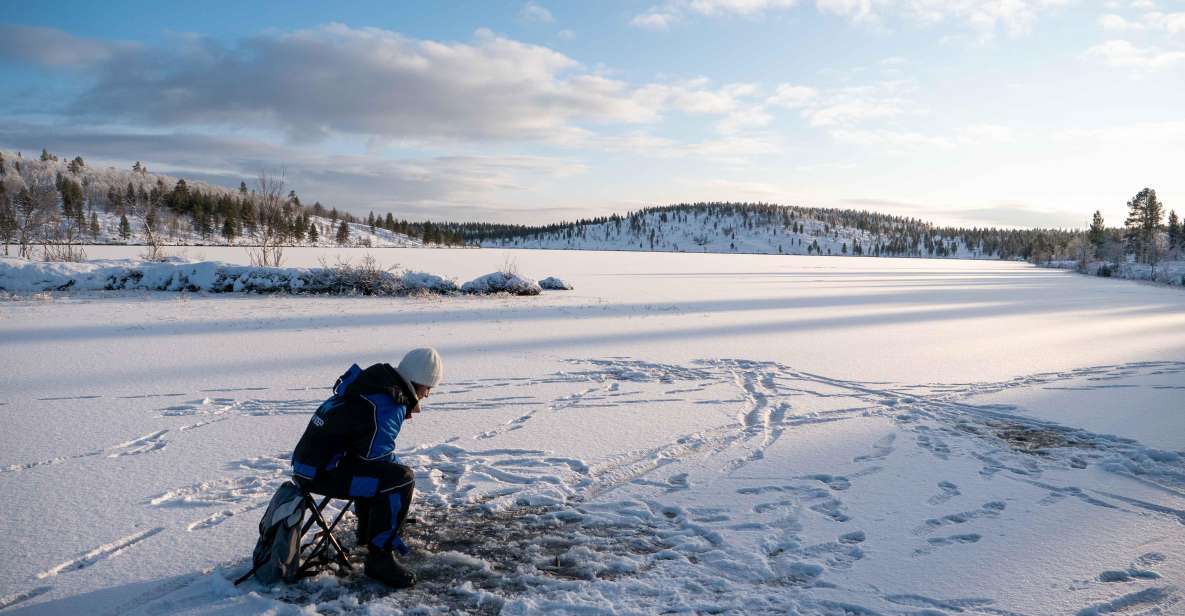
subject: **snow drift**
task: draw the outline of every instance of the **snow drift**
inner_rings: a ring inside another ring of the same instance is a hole
[[[542,289],[549,290],[571,290],[575,287],[561,279],[556,277],[548,277],[539,281],[539,284]]]
[[[398,296],[418,293],[451,294],[462,292],[471,294],[508,293],[515,295],[539,295],[541,286],[533,280],[514,274],[495,273],[482,276],[459,287],[455,281],[426,272],[382,269],[365,265],[357,266],[344,263],[316,268],[290,268],[234,265],[216,261],[188,262],[177,260],[150,262],[111,260],[79,263],[36,262],[13,258],[0,258],[0,290],[11,292],[129,290],[209,292],[214,293],[275,293]]]
[[[477,278],[462,285],[461,290],[466,293],[480,294],[507,293],[514,295],[539,295],[542,290],[540,284],[532,279],[524,277],[516,273],[500,272],[494,272]]]

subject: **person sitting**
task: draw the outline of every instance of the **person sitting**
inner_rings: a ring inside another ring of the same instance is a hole
[[[395,560],[392,550],[406,551],[399,534],[411,506],[415,483],[414,470],[398,462],[394,454],[395,442],[404,422],[420,411],[420,403],[442,379],[444,364],[434,348],[417,348],[407,353],[396,369],[385,363],[374,364],[364,370],[355,364],[335,382],[332,395],[319,406],[295,448],[292,458],[294,480],[313,493],[354,500],[358,526],[358,543],[368,548],[364,569],[366,575],[395,588],[406,588],[415,584],[415,575]]]

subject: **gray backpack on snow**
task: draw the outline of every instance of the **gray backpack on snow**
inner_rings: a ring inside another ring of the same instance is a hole
[[[304,495],[292,481],[286,481],[280,486],[259,523],[259,537],[253,553],[254,574],[262,584],[270,585],[280,581],[291,582],[296,581],[300,563],[300,545],[302,524],[305,510]]]

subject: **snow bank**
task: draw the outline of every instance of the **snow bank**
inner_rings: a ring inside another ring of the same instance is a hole
[[[574,287],[560,278],[554,277],[548,277],[539,281],[539,284],[542,289],[549,290],[572,290]]]
[[[462,285],[461,290],[466,293],[481,294],[499,293],[503,292],[515,295],[538,295],[542,291],[540,284],[533,280],[514,273],[494,272],[477,278]]]
[[[94,261],[79,263],[50,263],[0,257],[0,290],[15,292],[31,292],[61,290],[139,290],[225,293],[234,292],[324,294],[347,295],[404,295],[419,292],[447,294],[458,292],[455,281],[428,273],[412,271],[390,271],[342,266],[323,268],[286,268],[233,265],[215,261],[190,263],[176,260],[161,262],[113,261]]]
[[[1048,267],[1063,269],[1072,269],[1084,273],[1097,276],[1150,281],[1164,284],[1185,286],[1185,261],[1163,261],[1154,266],[1147,264],[1128,262],[1116,264],[1100,261],[1087,262],[1084,267],[1074,260],[1059,260],[1042,264]]]

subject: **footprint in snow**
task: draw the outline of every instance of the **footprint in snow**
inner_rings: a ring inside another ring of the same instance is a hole
[[[952,482],[946,481],[942,481],[937,484],[940,491],[939,493],[929,498],[927,502],[931,505],[937,505],[945,502],[961,494],[957,485]]]
[[[1098,580],[1105,583],[1128,582],[1139,580],[1147,580],[1160,579],[1161,575],[1152,569],[1164,561],[1166,556],[1157,552],[1148,552],[1139,557],[1124,570],[1108,570],[1099,574]]]
[[[891,433],[875,441],[873,445],[870,453],[858,456],[852,460],[855,462],[862,462],[882,459],[886,457],[895,450],[894,444],[896,437],[896,433]]]
[[[978,518],[994,518],[999,516],[1001,512],[1005,510],[1007,504],[1002,501],[990,501],[978,509],[951,514],[936,518],[927,519],[924,524],[914,529],[914,535],[921,535],[933,532],[939,528],[951,525],[963,524]]]
[[[982,539],[981,535],[977,533],[963,533],[942,537],[938,537],[927,539],[927,546],[916,549],[913,553],[914,557],[928,554],[941,547],[956,545],[962,545],[976,543]]]

